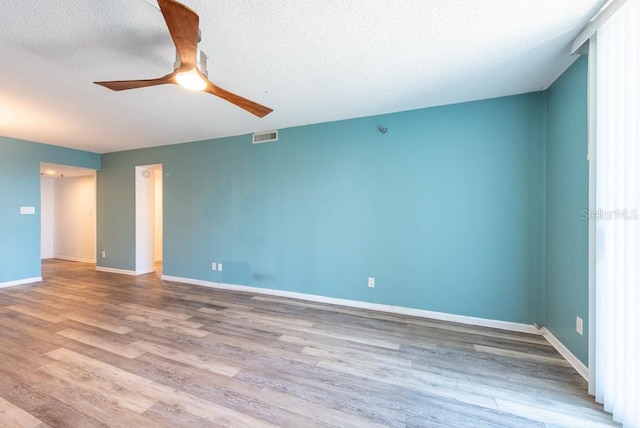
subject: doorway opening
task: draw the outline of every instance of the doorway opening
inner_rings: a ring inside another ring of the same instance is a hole
[[[135,246],[135,271],[136,275],[154,272],[161,274],[163,257],[163,249],[162,216],[163,210],[162,193],[162,164],[135,166],[135,169]]]
[[[48,163],[41,163],[40,167],[41,175],[41,259],[59,259],[96,264],[96,170]]]

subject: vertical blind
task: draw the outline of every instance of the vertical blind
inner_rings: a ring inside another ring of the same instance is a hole
[[[593,351],[590,366],[592,384],[590,388],[598,402],[604,403],[605,410],[613,413],[614,420],[623,423],[625,427],[640,427],[640,211],[638,211],[640,199],[640,31],[640,0],[629,0],[605,23],[600,27],[592,39],[590,51],[591,59],[590,78],[595,78],[595,94],[590,94],[593,123],[591,135],[595,137],[595,156],[590,159],[594,164],[595,201],[591,202],[591,220],[595,222],[595,237],[591,241],[595,264],[593,290]]]

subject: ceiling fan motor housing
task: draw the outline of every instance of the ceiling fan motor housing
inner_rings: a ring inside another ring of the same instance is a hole
[[[208,77],[208,73],[207,64],[208,57],[202,50],[198,49],[197,51],[196,64],[197,69],[206,76]],[[174,64],[174,70],[177,70],[181,65],[180,57],[178,52],[176,50],[176,58]]]

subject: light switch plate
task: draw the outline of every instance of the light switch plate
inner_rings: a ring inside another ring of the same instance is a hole
[[[20,207],[20,214],[27,215],[31,215],[35,214],[35,207],[31,207],[28,206],[24,207]]]

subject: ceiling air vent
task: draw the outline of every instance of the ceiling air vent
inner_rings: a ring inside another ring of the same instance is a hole
[[[253,144],[258,144],[276,141],[278,140],[278,132],[279,131],[275,130],[273,131],[269,131],[258,133],[254,133],[252,137],[252,140]]]

